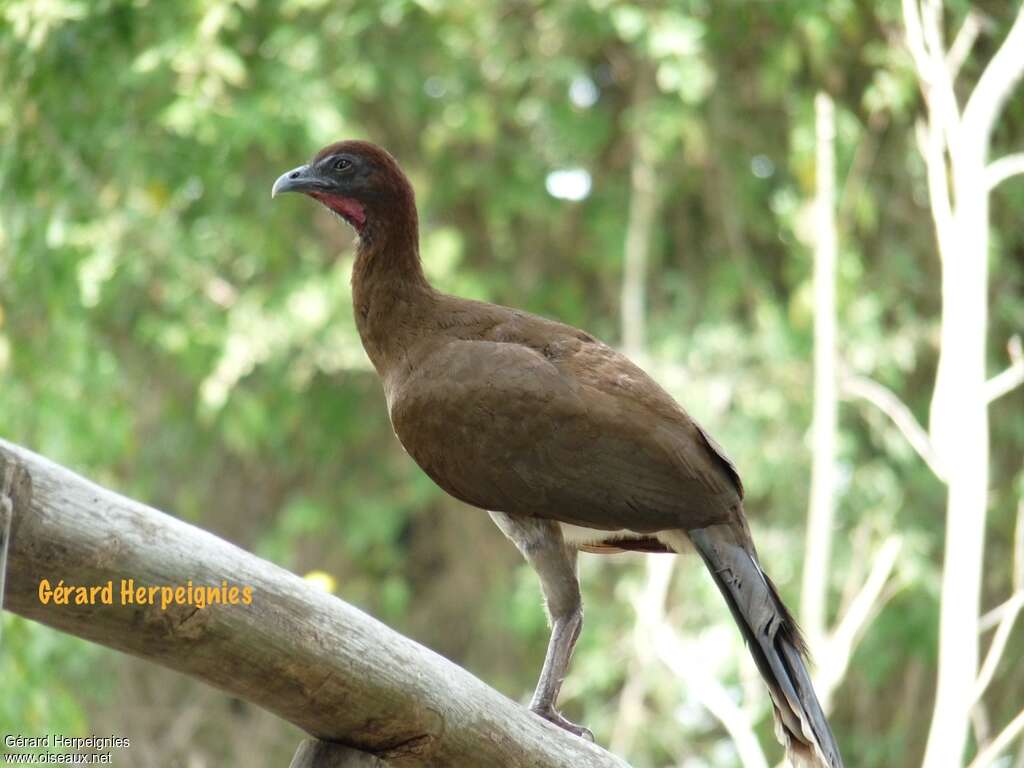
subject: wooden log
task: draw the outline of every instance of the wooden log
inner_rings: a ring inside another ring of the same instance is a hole
[[[0,479],[19,467],[15,481],[5,609],[55,628],[180,671],[262,707],[323,740],[343,743],[395,766],[501,766],[505,768],[628,768],[622,760],[542,720],[446,659],[399,634],[344,601],[313,588],[297,576],[196,527],[103,488],[19,446],[0,440]],[[133,587],[247,587],[252,589],[252,604],[170,605],[122,604],[122,587],[130,582]],[[87,586],[112,585],[112,604],[43,604],[40,592],[41,581]]]

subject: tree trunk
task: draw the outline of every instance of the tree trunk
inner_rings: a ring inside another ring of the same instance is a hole
[[[922,152],[927,167],[929,192],[942,268],[942,307],[939,361],[930,415],[931,442],[948,487],[939,638],[939,660],[935,707],[924,760],[924,768],[954,768],[961,765],[978,676],[978,629],[986,515],[989,455],[988,395],[986,383],[986,350],[990,172],[987,167],[990,139],[1001,108],[1024,72],[1024,7],[1019,9],[1010,31],[982,72],[961,113],[954,82],[978,29],[976,20],[970,13],[950,49],[945,44],[943,4],[938,0],[902,0],[907,40],[927,105],[927,117],[921,134]]]
[[[982,159],[973,152],[959,154],[954,161],[956,206],[951,233],[953,240],[943,248],[941,349],[931,410],[932,440],[947,478],[946,530],[939,634],[940,642],[935,709],[924,762],[925,768],[960,766],[966,743],[968,724],[978,666],[978,627],[987,499],[989,451],[988,403],[985,393],[986,371],[985,361],[987,320],[988,200]]]
[[[819,93],[815,100],[817,153],[816,160],[817,187],[815,200],[814,287],[814,324],[815,334],[814,357],[814,411],[812,427],[812,478],[801,597],[801,616],[813,650],[822,651],[826,635],[827,620],[826,611],[834,518],[835,471],[838,403],[836,361],[836,288],[837,235],[835,216],[836,201],[834,104],[826,93]],[[828,710],[827,700],[821,703]]]
[[[652,86],[647,71],[640,71],[635,89],[631,129],[632,147],[629,206],[624,245],[624,265],[621,295],[621,318],[623,352],[639,361],[644,357],[646,340],[646,279],[651,237],[657,211],[658,197],[651,140],[641,127],[638,113],[646,107]]]

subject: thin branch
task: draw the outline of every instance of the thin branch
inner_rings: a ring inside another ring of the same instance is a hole
[[[883,385],[867,377],[855,375],[843,377],[841,384],[843,394],[850,398],[860,398],[872,404],[888,417],[904,436],[912,447],[938,478],[945,479],[945,472],[933,447],[929,436],[910,410],[892,391]]]
[[[1018,611],[1024,608],[1024,590],[1018,590],[1005,601],[999,605],[985,613],[979,620],[979,634],[983,634],[996,627],[1001,623],[1005,616],[1009,613]]]
[[[943,3],[939,0],[923,0],[922,26],[925,45],[928,52],[928,66],[930,70],[925,91],[930,113],[929,122],[941,129],[946,145],[952,147],[956,146],[960,127],[960,112],[955,93],[953,76],[947,64],[943,25]]]
[[[1024,605],[1024,600],[1017,599],[1003,614],[981,668],[970,700],[976,703],[981,699],[992,679],[1004,652],[1016,619]],[[1024,597],[1023,593],[1018,593],[1018,597]]]
[[[1004,652],[1014,624],[1017,617],[1024,608],[1024,496],[1019,500],[1014,535],[1014,557],[1012,579],[1014,595],[996,610],[1000,612],[997,629],[976,681],[972,699],[977,705],[991,681]],[[1015,337],[1018,349],[1016,351],[1019,356],[1020,338]],[[984,616],[979,625],[985,621]]]
[[[640,113],[647,106],[653,86],[653,77],[646,71],[639,76],[633,96],[634,117],[631,129],[632,153],[628,218],[624,246],[624,262],[621,295],[621,309],[623,345],[629,355],[642,358],[645,347],[646,325],[646,283],[648,276],[647,266],[659,195],[653,141],[646,131],[641,130]]]
[[[982,27],[979,14],[973,8],[968,13],[946,55],[945,63],[951,78],[955,79],[974,46]]]
[[[936,120],[929,118],[915,123],[915,135],[919,152],[924,159],[931,211],[936,230],[940,259],[948,255],[948,243],[952,241],[951,235],[954,223],[952,199],[950,193],[950,184],[945,145],[941,128]]]
[[[993,640],[989,656],[996,647],[996,641],[1000,639],[1000,632],[1004,631],[1004,627],[1012,626],[1013,622],[1020,611],[1024,609],[1024,495],[1018,502],[1013,544],[1014,558],[1012,576],[1013,593],[1010,598],[1000,605],[984,614],[979,621],[979,634],[986,632],[994,626],[998,626],[997,634]],[[1010,345],[1011,356],[1020,356],[1020,338],[1015,336]],[[1002,646],[1006,644],[1006,639],[1002,637]],[[998,657],[994,657],[994,664],[998,663]],[[1000,647],[1000,654],[1004,651]],[[981,672],[985,672],[984,665]],[[1007,628],[1006,635],[1010,634]],[[979,680],[983,679],[981,674]]]
[[[931,57],[930,53],[926,45],[920,6],[918,0],[902,0],[902,4],[905,32],[905,41],[921,80],[926,86],[930,83],[933,72]]]
[[[840,640],[844,646],[850,646],[866,625],[870,617],[880,606],[879,598],[896,564],[903,540],[897,535],[891,535],[885,541],[876,555],[868,577],[833,634],[834,638]]]
[[[844,544],[844,549],[848,552],[851,565],[846,571],[844,582],[839,594],[837,616],[845,615],[856,598],[866,578],[869,568],[860,566],[869,566],[872,553],[872,543],[870,539],[870,524],[862,519],[849,535],[847,540]]]
[[[990,163],[986,169],[987,183],[990,191],[995,189],[998,185],[1016,175],[1024,174],[1024,152],[1004,156]]]
[[[611,741],[613,751],[621,753],[629,751],[643,721],[646,690],[646,672],[654,660],[651,645],[650,638],[658,624],[664,621],[665,604],[675,559],[648,557],[646,561],[647,578],[640,592],[630,600],[635,607],[636,615],[632,636],[632,655],[624,687],[620,695],[618,713]]]
[[[985,386],[986,400],[990,403],[1009,393],[1024,383],[1024,361],[1018,361],[988,381]]]
[[[1014,538],[1014,556],[1013,587],[1016,592],[1024,592],[1024,495],[1018,503],[1017,517]]]
[[[968,768],[986,768],[993,763],[1000,754],[1011,745],[1014,739],[1024,731],[1024,709],[992,740],[988,746],[981,751],[969,765]]]
[[[975,739],[978,749],[982,749],[991,742],[991,724],[989,715],[984,703],[979,701],[974,704],[971,708],[969,714],[971,725],[975,735]]]
[[[811,483],[801,596],[801,617],[813,648],[820,646],[826,636],[826,607],[835,511],[837,416],[838,408],[836,342],[836,266],[838,249],[836,224],[835,117],[834,103],[826,93],[820,91],[815,98],[816,186],[814,205],[814,363]]]
[[[987,402],[991,403],[1024,383],[1024,349],[1022,349],[1022,342],[1020,336],[1015,336],[1008,342],[1008,351],[1011,361],[1011,365],[999,374],[987,381],[985,387]]]
[[[700,665],[686,662],[692,658],[680,636],[665,618],[665,604],[674,564],[674,558],[648,557],[647,562],[647,581],[636,604],[637,615],[636,640],[645,650],[652,647],[660,660],[678,677],[686,682],[688,689],[714,717],[718,719],[731,737],[744,768],[767,768],[768,764],[749,717],[733,700],[726,688]]]
[[[984,70],[963,111],[963,122],[966,133],[972,140],[986,146],[996,118],[1004,103],[1024,72],[1024,5],[1022,5],[1007,36]]]
[[[701,702],[722,724],[730,735],[744,768],[768,768],[768,763],[749,720],[744,712],[734,701],[721,682],[708,673],[703,665],[686,662],[691,656],[673,628],[663,621],[654,637],[656,650],[660,659],[675,675],[688,681],[690,689],[698,696]]]
[[[886,539],[874,559],[870,573],[848,609],[826,643],[826,653],[821,656],[819,677],[821,681],[820,692],[823,707],[827,712],[832,694],[845,675],[855,646],[865,627],[892,595],[883,595],[883,591],[896,564],[902,543],[900,537],[893,535]]]
[[[943,5],[941,0],[921,0],[921,22],[925,45],[929,54],[929,65],[933,67],[940,61],[939,55],[943,53],[942,62],[945,63],[944,58],[945,48],[943,22]]]

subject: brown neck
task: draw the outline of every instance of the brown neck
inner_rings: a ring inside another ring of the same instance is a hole
[[[434,293],[425,276],[419,256],[417,215],[414,202],[410,199],[406,204],[389,206],[388,217],[376,218],[371,211],[361,233],[352,275],[352,292],[356,323],[365,349],[378,371],[382,373],[395,357],[394,353],[407,345],[409,336],[419,325],[416,317]]]
[[[393,215],[386,220],[378,220],[371,214],[360,234],[352,279],[354,293],[370,291],[375,288],[397,288],[405,284],[426,284],[419,255],[417,214],[413,205],[399,216]]]

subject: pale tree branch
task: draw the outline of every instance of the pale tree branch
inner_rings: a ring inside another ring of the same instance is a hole
[[[974,46],[982,27],[979,14],[973,9],[968,12],[945,57],[947,70],[951,78],[955,79]]]
[[[991,642],[988,652],[983,663],[972,693],[972,701],[976,703],[980,701],[992,680],[995,672],[1002,657],[1017,617],[1024,606],[1024,600],[1018,598],[1023,596],[1019,593],[1012,598],[1009,608],[1004,612]]]
[[[929,55],[929,66],[934,67],[939,60],[945,63],[945,51],[943,13],[943,5],[941,0],[920,0],[921,22],[925,45]]]
[[[963,112],[963,121],[966,133],[972,140],[986,146],[996,119],[1004,103],[1024,72],[1024,5],[1022,5],[1007,36],[984,70],[968,100]]]
[[[991,741],[991,743],[983,749],[979,753],[969,765],[968,768],[986,768],[994,763],[995,759],[1012,744],[1014,740],[1024,731],[1024,709]]]
[[[831,709],[831,697],[845,675],[856,644],[866,627],[891,595],[882,595],[896,564],[902,543],[898,536],[892,535],[885,540],[875,557],[867,578],[846,612],[825,643],[825,652],[819,659],[819,673],[817,677],[822,705],[826,712]]]
[[[650,639],[654,627],[663,620],[664,608],[673,565],[672,559],[648,557],[646,561],[647,577],[641,590],[631,601],[635,607],[636,619],[632,634],[632,657],[625,684],[619,698],[618,713],[610,744],[613,750],[620,753],[629,751],[642,724],[644,711],[643,700],[647,689],[646,674],[654,659]]]
[[[647,107],[653,87],[652,77],[645,71],[638,77],[633,98],[632,153],[628,218],[624,244],[624,262],[621,295],[621,311],[623,346],[628,355],[642,359],[645,348],[646,322],[645,314],[647,267],[652,233],[658,205],[658,182],[656,173],[653,141],[646,131],[641,130],[640,112]]]
[[[982,749],[991,742],[991,721],[987,710],[983,702],[976,702],[971,709],[969,714],[971,726],[974,732],[976,742],[978,749]]]
[[[845,545],[850,557],[851,567],[845,569],[846,574],[839,598],[837,616],[845,615],[863,586],[867,571],[861,565],[873,561],[873,557],[870,526],[865,521],[861,521],[850,533]]]
[[[993,677],[1005,650],[1018,615],[1024,608],[1024,497],[1017,504],[1017,524],[1014,529],[1014,559],[1013,582],[1014,594],[1004,603],[995,609],[998,613],[998,624],[990,644],[975,685],[973,697],[974,701],[980,701]],[[982,618],[981,626],[986,619]]]
[[[956,97],[954,82],[981,29],[980,17],[974,12],[969,12],[948,51],[944,47],[943,18],[943,4],[937,0],[903,0],[907,45],[915,65],[927,107],[927,118],[917,125],[916,135],[920,151],[925,161],[931,206],[941,256],[945,260],[955,256],[954,220],[954,202],[951,195],[951,172],[948,160],[955,162],[961,150],[973,150],[980,140],[965,125]]]
[[[921,81],[927,83],[932,73],[932,69],[929,51],[926,46],[920,7],[918,0],[902,0],[902,6],[905,29],[905,42]]]
[[[983,634],[998,626],[1009,613],[1014,613],[1024,608],[1024,591],[1018,589],[1012,596],[1002,603],[985,613],[979,620],[979,634]]]
[[[768,763],[747,715],[735,702],[721,682],[706,672],[702,665],[686,662],[690,657],[684,644],[674,630],[663,622],[655,634],[655,647],[660,659],[674,674],[687,681],[689,687],[713,716],[720,721],[731,737],[744,768],[768,768]]]
[[[935,225],[940,257],[946,255],[942,245],[949,242],[953,224],[953,207],[950,191],[945,143],[940,125],[932,118],[917,121],[915,125],[915,136],[918,146],[918,150],[925,162],[926,178],[931,203],[932,217]]]
[[[627,669],[625,682],[620,693],[614,727],[609,743],[609,748],[616,753],[629,753],[644,720],[645,713],[644,698],[648,689],[644,679],[645,667],[635,654]]]
[[[1018,503],[1018,508],[1016,525],[1014,539],[1015,562],[1013,576],[1013,587],[1016,593],[1024,593],[1024,497],[1022,497]]]
[[[987,183],[990,191],[994,189],[1003,182],[1017,175],[1024,174],[1024,153],[1014,153],[1000,158],[990,163],[986,170]]]
[[[894,566],[900,542],[894,537],[882,546],[866,581],[848,606],[843,618],[831,632],[827,628],[826,614],[836,489],[836,450],[838,426],[838,365],[836,349],[836,298],[835,289],[838,249],[836,214],[835,126],[834,103],[823,91],[815,98],[816,176],[814,246],[815,339],[814,350],[814,411],[812,427],[813,461],[802,589],[801,613],[811,644],[819,659],[819,672],[816,680],[821,703],[826,712],[830,710],[832,695],[846,674],[854,647],[866,625],[884,601],[882,593]]]
[[[927,82],[926,92],[930,113],[929,121],[941,127],[947,146],[955,146],[960,125],[960,111],[957,103],[952,72],[948,65],[944,40],[943,7],[941,0],[923,0],[922,26],[925,44],[928,54],[929,77],[923,82]]]
[[[623,253],[623,275],[620,310],[623,348],[625,353],[637,359],[646,360],[646,289],[648,256],[657,210],[658,194],[653,143],[644,128],[639,113],[648,107],[654,87],[653,76],[645,67],[635,79],[632,97],[633,118],[630,125],[631,159],[629,208]],[[611,742],[614,750],[624,752],[630,750],[643,721],[645,696],[647,685],[645,672],[654,661],[644,638],[645,628],[662,613],[670,572],[664,575],[664,584],[650,574],[645,586],[637,600],[637,618],[633,632],[633,653],[621,695]]]
[[[700,664],[687,663],[693,656],[680,636],[668,621],[665,610],[666,600],[675,563],[675,558],[650,556],[645,559],[647,575],[644,585],[634,600],[636,612],[633,641],[635,663],[631,665],[631,678],[622,694],[619,712],[635,719],[642,713],[643,683],[632,685],[635,678],[643,675],[656,655],[686,686],[688,690],[721,723],[731,738],[744,768],[767,768],[767,763],[749,716],[737,705],[721,682],[706,672]],[[632,742],[638,721],[616,728],[612,741],[614,750],[624,748]]]
[[[916,452],[938,478],[944,479],[945,474],[927,432],[916,419],[911,411],[892,390],[865,376],[851,375],[843,378],[841,385],[843,394],[851,398],[860,398],[873,405],[889,418]]]
[[[1024,382],[1024,346],[1019,336],[1015,336],[1010,339],[1007,346],[1011,364],[1003,371],[987,381],[985,385],[986,401],[990,403],[1007,394]]]
[[[828,590],[835,506],[837,423],[836,294],[836,266],[838,249],[836,219],[835,126],[834,104],[826,93],[820,91],[815,100],[816,168],[816,190],[814,204],[814,364],[811,483],[801,596],[801,616],[813,649],[824,643],[826,629],[826,601]]]
[[[985,164],[994,122],[1007,97],[1024,70],[1024,6],[1020,9],[1009,33],[974,88],[959,119],[942,31],[941,0],[903,0],[907,40],[928,105],[927,126],[919,132],[925,162],[942,266],[942,301],[941,350],[931,409],[931,441],[916,440],[915,450],[925,458],[930,451],[939,460],[928,463],[948,486],[939,635],[939,657],[935,703],[923,764],[929,768],[948,768],[961,764],[970,718],[971,695],[978,681],[978,622],[988,484],[988,467],[984,356],[987,309],[987,261],[970,256],[988,253],[989,231]],[[910,419],[903,434],[915,440],[916,420]]]
[[[1016,619],[1024,607],[1024,496],[1019,500],[1014,535],[1014,558],[1012,576],[1012,585],[1014,592],[1010,599],[997,609],[1000,613],[997,628],[978,676],[972,696],[975,705],[979,704],[993,677],[1004,652]]]
[[[719,720],[731,738],[744,768],[767,768],[768,764],[750,720],[745,712],[734,701],[724,686],[700,664],[692,663],[693,655],[674,628],[668,622],[665,615],[665,603],[674,562],[671,558],[647,557],[647,582],[637,605],[637,629],[645,646],[652,647],[660,660],[680,679],[684,681],[688,689],[715,718]]]
[[[950,81],[949,71],[946,67],[941,45],[936,46],[936,42],[941,39],[941,15],[935,16],[935,3],[931,0],[925,0],[926,6],[923,13],[921,0],[902,0],[902,5],[905,33],[905,43],[913,61],[924,96],[930,107],[935,102],[935,91],[941,87],[940,80]],[[940,29],[935,29],[937,21]]]

